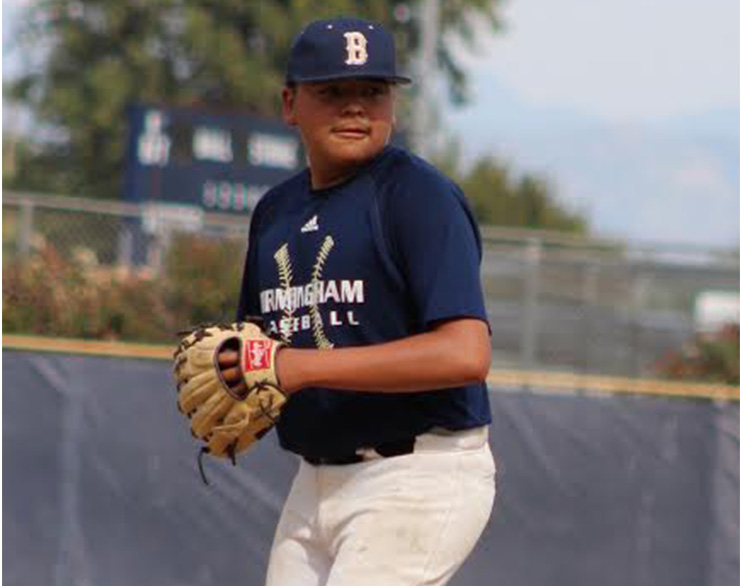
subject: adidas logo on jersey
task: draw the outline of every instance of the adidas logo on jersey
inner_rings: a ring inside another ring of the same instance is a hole
[[[317,215],[315,215],[307,221],[301,229],[301,233],[305,233],[318,231],[319,228]]]

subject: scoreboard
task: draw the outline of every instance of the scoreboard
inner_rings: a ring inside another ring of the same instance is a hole
[[[217,113],[194,108],[177,108],[138,104],[128,107],[128,138],[124,187],[124,200],[171,207],[192,207],[207,211],[250,214],[260,197],[271,187],[296,173],[305,166],[303,150],[298,134],[279,120],[240,113]]]

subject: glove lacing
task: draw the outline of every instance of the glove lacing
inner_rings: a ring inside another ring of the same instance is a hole
[[[257,439],[261,439],[277,423],[278,417],[272,415],[270,411],[272,410],[274,404],[273,394],[268,394],[267,400],[258,402],[260,415],[268,419],[272,424],[256,434]],[[198,468],[203,482],[206,486],[210,486],[203,467],[203,456],[209,454],[211,450],[209,446],[202,446],[199,451],[197,457]],[[276,385],[266,380],[262,380],[254,384],[248,392],[247,397],[253,393],[259,393],[265,389],[272,388],[283,394],[282,389]],[[238,442],[238,437],[226,447],[225,451],[234,466],[236,466],[236,449]]]

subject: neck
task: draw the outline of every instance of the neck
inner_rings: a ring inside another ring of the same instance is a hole
[[[322,169],[314,165],[309,165],[311,184],[312,189],[316,190],[321,189],[325,189],[342,183],[354,176],[362,165],[354,165],[338,168],[326,169]]]

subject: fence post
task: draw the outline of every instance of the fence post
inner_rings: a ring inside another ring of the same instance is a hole
[[[126,270],[126,271],[130,270],[133,264],[133,256],[134,240],[131,228],[126,222],[122,222],[122,231],[119,236],[118,243],[118,247],[117,262],[118,266]]]
[[[173,227],[169,224],[165,222],[160,222],[153,234],[153,240],[150,245],[148,252],[148,263],[147,263],[157,277],[162,277],[165,269],[166,259],[167,252],[171,243],[173,234]]]
[[[34,205],[30,198],[24,198],[20,205],[20,217],[19,228],[17,238],[17,244],[19,256],[23,258],[27,257],[30,252],[34,210]]]
[[[630,347],[632,376],[641,376],[643,360],[641,344],[641,333],[643,317],[643,312],[647,305],[650,282],[650,277],[645,274],[638,274],[633,282],[630,303],[631,340]]]
[[[590,263],[585,266],[583,277],[581,295],[581,299],[584,324],[582,339],[583,365],[583,371],[587,374],[590,370],[591,324],[594,314],[593,309],[598,300],[598,283],[600,268],[598,264],[594,263]]]
[[[521,336],[521,362],[524,369],[531,370],[535,368],[537,356],[538,321],[537,317],[540,288],[540,272],[542,245],[540,238],[528,238],[525,253],[525,270],[523,316],[523,324]]]

